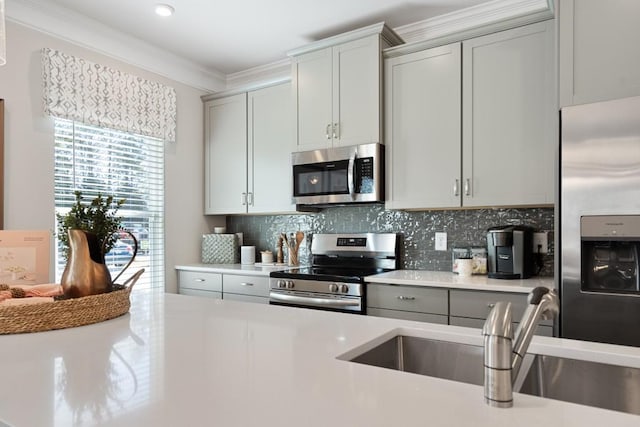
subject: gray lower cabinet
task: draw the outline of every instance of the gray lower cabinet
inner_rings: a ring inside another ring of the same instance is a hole
[[[269,303],[269,278],[260,276],[234,275],[224,274],[222,279],[223,299],[267,304]]]
[[[179,293],[185,295],[199,296],[220,299],[269,304],[269,278],[260,276],[226,274],[218,273],[183,270],[179,270],[178,275],[178,283]]]
[[[449,318],[449,325],[478,328],[484,327],[485,319],[480,319],[451,316]],[[546,336],[553,337],[553,327],[548,325],[539,325],[536,330],[536,335]],[[519,323],[513,321],[514,332],[514,336],[517,327]]]
[[[414,320],[444,324],[448,324],[448,289],[431,288],[397,285],[375,284],[367,284],[367,314],[375,316],[386,317],[408,320]]]
[[[497,301],[509,301],[512,305],[513,325],[517,326],[523,315],[527,305],[527,293],[518,293],[466,290],[385,284],[367,283],[367,314],[376,316],[468,327],[482,328],[487,316]],[[547,336],[553,336],[553,320],[542,320],[535,334]]]
[[[512,318],[515,327],[521,319],[527,306],[527,294],[519,293],[496,292],[484,291],[456,290],[449,290],[450,304],[449,319],[451,325],[477,327],[481,328],[486,318],[496,302],[501,301],[510,302],[512,307]],[[536,331],[537,335],[553,336],[553,320],[542,320]]]
[[[179,293],[185,295],[200,296],[218,299],[222,299],[222,274],[216,273],[180,270],[178,274],[178,289]]]

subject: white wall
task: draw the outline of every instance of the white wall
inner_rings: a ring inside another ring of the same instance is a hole
[[[171,86],[177,91],[177,142],[165,144],[165,245],[166,291],[177,292],[177,277],[173,267],[177,264],[198,262],[200,258],[200,237],[215,225],[224,225],[224,217],[204,217],[203,212],[203,113],[201,98],[204,92],[135,67],[12,22],[7,22],[7,64],[0,67],[0,98],[5,99],[5,229],[49,229],[53,232],[55,227],[54,206],[54,165],[53,120],[43,114],[40,51],[44,47],[49,47]]]

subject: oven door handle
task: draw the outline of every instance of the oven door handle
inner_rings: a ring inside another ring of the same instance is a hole
[[[305,297],[301,296],[277,293],[272,293],[270,293],[270,300],[282,302],[294,303],[324,307],[343,307],[360,306],[360,299],[333,299],[325,298]]]
[[[357,150],[354,150],[353,154],[350,156],[348,166],[348,190],[352,200],[355,200],[356,195],[355,192],[355,162],[357,155]]]

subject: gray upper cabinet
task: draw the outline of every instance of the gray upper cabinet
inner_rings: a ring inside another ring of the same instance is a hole
[[[459,191],[461,171],[461,43],[456,43],[388,59],[385,64],[386,98],[385,118],[387,173],[386,180],[387,208],[394,209],[460,207]]]
[[[444,46],[386,59],[386,138],[388,161],[386,208],[405,209],[534,205],[552,204],[554,200],[554,167],[557,139],[557,114],[554,69],[554,21],[546,21]]]
[[[295,126],[290,82],[232,96],[205,101],[205,214],[281,213],[295,211],[295,206],[291,202],[290,154],[295,150]]]
[[[640,2],[625,0],[610,0],[606,1],[590,0],[562,0],[559,4],[559,30],[560,106],[566,106],[640,95],[640,50],[637,46],[640,36],[640,26],[637,21],[640,14]]]
[[[382,66],[381,49],[400,43],[401,39],[391,30],[381,23],[313,43],[289,53],[292,58],[292,79],[295,96],[295,110],[297,118],[297,150],[302,151],[346,145],[381,142],[382,117]]]
[[[554,204],[555,196],[554,179],[558,134],[554,48],[554,22],[550,20],[469,40],[463,43],[462,133],[462,206],[471,207]]]
[[[246,213],[247,171],[247,96],[245,92],[234,96],[206,101],[204,105],[205,119],[205,214],[229,214]]]

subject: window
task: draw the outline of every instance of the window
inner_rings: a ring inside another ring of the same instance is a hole
[[[140,268],[145,268],[145,272],[136,284],[134,289],[164,286],[164,149],[162,140],[84,124],[64,119],[55,118],[55,205],[57,213],[66,213],[75,201],[75,191],[80,191],[87,203],[99,194],[127,200],[117,213],[123,217],[123,227],[133,233],[139,242],[139,250],[135,261],[117,282],[121,283]],[[113,250],[106,256],[106,263],[114,278],[126,263],[133,241],[123,232]],[[56,249],[56,280],[59,282],[66,263],[57,244]]]

